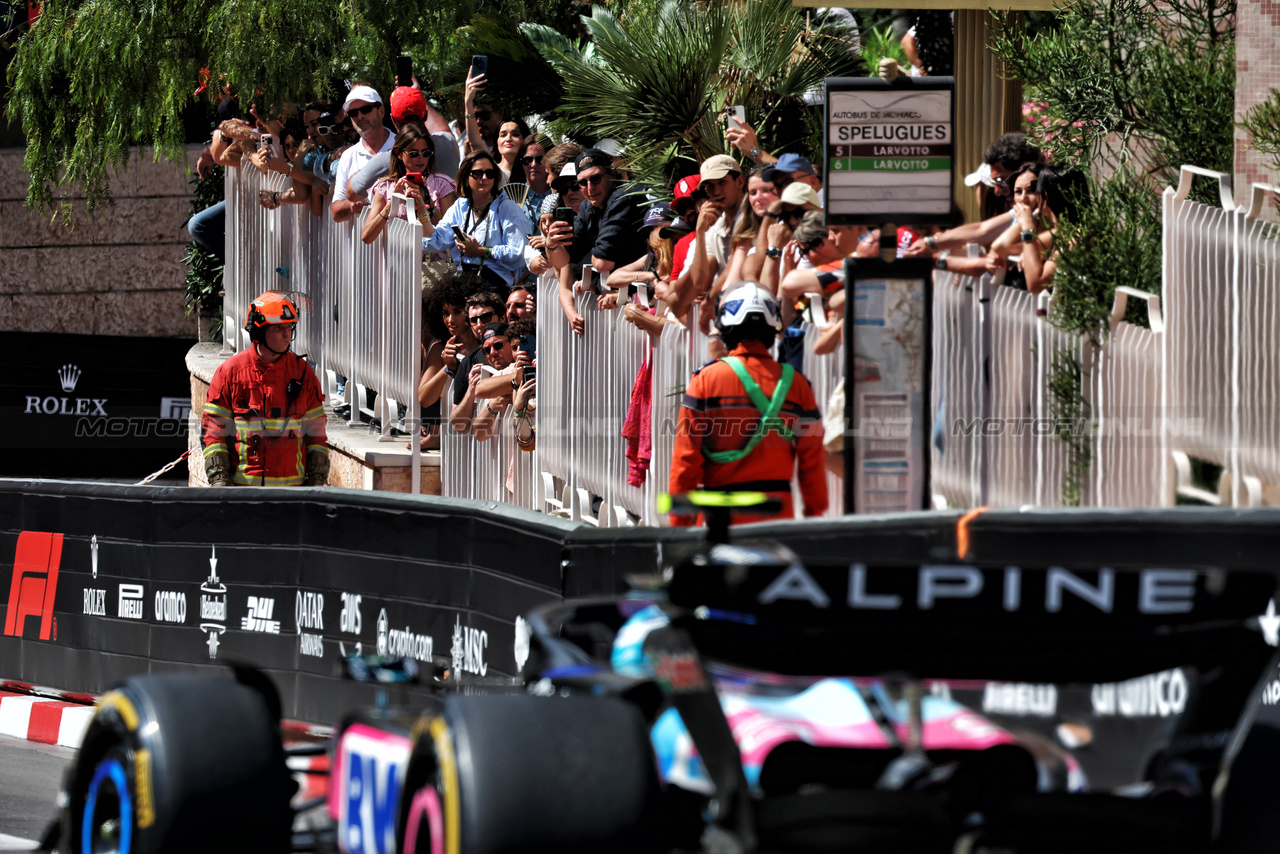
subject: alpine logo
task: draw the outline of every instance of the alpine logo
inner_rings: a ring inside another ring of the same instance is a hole
[[[141,620],[144,616],[144,589],[142,585],[121,583],[118,587],[118,600],[117,617],[134,620]]]
[[[455,673],[467,672],[484,677],[487,673],[487,663],[484,659],[488,641],[488,632],[467,627],[461,627],[459,616],[455,623],[451,648],[452,666]]]
[[[1042,573],[1035,573],[1036,590],[1024,590],[1024,572],[1019,567],[990,570],[960,565],[930,565],[918,567],[912,595],[877,588],[876,581],[892,583],[904,578],[903,570],[895,568],[881,576],[860,562],[850,565],[844,589],[835,591],[822,587],[810,572],[798,565],[790,566],[773,580],[756,598],[762,605],[784,600],[806,602],[814,608],[825,609],[838,602],[858,610],[899,610],[912,607],[922,611],[945,607],[948,601],[996,598],[1007,612],[1038,610],[1052,614],[1083,603],[1105,614],[1116,612],[1116,570],[1105,568],[1087,574],[1052,566]],[[1194,610],[1197,576],[1194,570],[1152,568],[1138,571],[1137,600],[1128,606],[1140,613],[1153,615],[1182,614]]]
[[[200,608],[201,630],[206,633],[210,659],[216,658],[221,634],[226,633],[227,607],[227,588],[220,581],[217,572],[216,546],[211,546],[210,574],[207,580],[201,586]]]
[[[170,591],[156,591],[154,598],[155,617],[157,621],[176,623],[185,623],[187,614],[187,602],[185,593]]]
[[[273,598],[249,596],[248,601],[248,615],[241,618],[240,629],[247,631],[276,634],[280,634],[280,621],[272,619],[275,603]]]
[[[19,535],[15,552],[13,573],[7,603],[3,635],[23,637],[27,617],[39,617],[39,640],[56,640],[56,620],[53,613],[64,535],[57,533],[22,531]]]

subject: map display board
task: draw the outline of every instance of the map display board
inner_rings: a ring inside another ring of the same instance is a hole
[[[927,451],[929,387],[930,259],[902,259],[890,263],[875,259],[849,259],[845,261],[846,294],[845,351],[852,356],[852,365],[846,372],[845,507],[856,513],[888,513],[925,509],[928,455]]]
[[[949,219],[952,210],[954,81],[952,77],[923,78],[898,77],[893,83],[877,78],[827,78],[826,83],[824,205],[829,223],[878,226],[886,222],[938,224]]]

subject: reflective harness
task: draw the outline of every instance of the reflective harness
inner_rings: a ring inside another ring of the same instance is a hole
[[[726,356],[720,360],[730,366],[738,377],[752,403],[762,414],[761,420],[757,423],[755,431],[743,448],[739,450],[716,451],[703,448],[703,454],[710,461],[717,464],[735,463],[749,455],[769,431],[775,432],[788,442],[795,443],[794,433],[778,415],[781,410],[791,386],[795,369],[789,364],[782,365],[782,373],[771,398],[767,398],[747,370],[738,356]]]

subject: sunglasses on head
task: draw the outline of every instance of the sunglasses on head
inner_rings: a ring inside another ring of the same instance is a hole
[[[604,181],[604,175],[600,174],[596,174],[585,178],[578,179],[576,183],[579,187],[584,188],[588,186],[599,186]]]
[[[492,169],[473,169],[469,171],[469,176],[473,179],[479,180],[484,179],[497,179],[499,172],[497,169],[490,168]]]
[[[537,163],[541,163],[543,159],[543,155],[527,155],[521,158],[522,163],[527,166]]]
[[[338,133],[342,130],[342,126],[337,124],[330,125],[316,125],[316,132],[321,135],[330,135]]]
[[[476,110],[475,117],[480,121],[487,121],[491,118],[492,114],[492,110]]]
[[[506,341],[499,339],[492,344],[481,348],[486,355],[504,349]]]
[[[432,156],[434,152],[430,149],[410,149],[403,152],[406,156],[412,159],[419,159],[428,158]]]
[[[495,317],[495,311],[490,310],[470,318],[470,323],[474,324],[478,322],[484,324],[486,324],[493,321]]]
[[[351,108],[348,112],[352,115],[358,115],[362,116],[367,115],[377,108],[382,105],[374,103],[376,104],[368,104],[363,107],[357,108]]]

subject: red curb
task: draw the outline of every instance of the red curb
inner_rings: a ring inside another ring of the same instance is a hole
[[[28,728],[28,740],[49,744],[57,744],[62,720],[63,710],[74,704],[52,701],[32,703]]]

